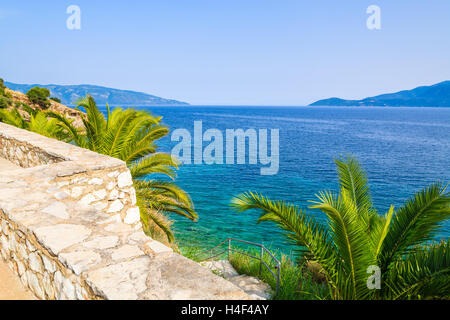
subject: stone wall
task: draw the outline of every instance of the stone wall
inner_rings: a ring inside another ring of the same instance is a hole
[[[8,160],[21,167],[26,168],[32,167],[40,165],[49,164],[64,161],[65,159],[57,155],[51,154],[39,148],[33,146],[25,142],[17,140],[11,137],[5,136],[0,136],[0,157]]]
[[[31,232],[23,232],[20,227],[11,222],[4,213],[0,210],[0,217],[1,221],[0,230],[0,235],[1,257],[8,263],[10,268],[19,276],[21,281],[24,286],[29,288],[35,295],[38,299],[94,299],[100,297],[94,294],[86,284],[69,269],[65,267],[62,263],[43,246],[37,240]]]
[[[248,299],[247,295],[237,287],[189,260],[175,253],[169,248],[143,234],[130,172],[123,161],[99,154],[0,123],[0,156],[18,164],[24,168],[7,172],[0,172],[0,246],[1,256],[20,277],[22,283],[41,299]]]

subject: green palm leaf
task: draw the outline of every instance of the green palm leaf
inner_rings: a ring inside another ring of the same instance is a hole
[[[284,230],[283,234],[291,243],[296,245],[299,257],[305,254],[313,258],[315,262],[319,263],[328,277],[333,286],[338,286],[335,282],[336,276],[336,271],[341,263],[336,255],[336,248],[326,227],[316,220],[314,217],[306,215],[305,212],[295,206],[279,201],[273,201],[263,196],[249,192],[232,199],[231,206],[240,212],[254,209],[258,209],[262,211],[257,223],[267,221],[275,222],[278,226]]]
[[[427,246],[423,244],[433,238],[443,222],[450,217],[450,198],[443,184],[436,183],[418,193],[396,212],[392,205],[385,216],[378,215],[370,196],[367,178],[358,161],[352,156],[336,160],[341,193],[321,192],[317,195],[318,199],[310,208],[323,210],[327,218],[329,226],[323,226],[296,206],[279,201],[273,201],[257,194],[247,193],[232,200],[232,205],[239,211],[258,209],[262,211],[258,222],[265,221],[275,222],[292,244],[296,245],[299,254],[319,263],[326,275],[332,299],[361,299],[388,298],[392,299],[419,298],[449,298],[450,284],[450,250],[448,242]],[[378,266],[381,270],[381,290],[368,289],[369,276],[366,272],[371,266]]]
[[[420,296],[424,298],[445,297],[450,298],[450,242],[449,240],[417,247],[414,251],[398,260],[394,265],[386,280],[386,285],[390,290],[384,290],[387,298],[394,299],[399,299],[416,298]]]
[[[178,166],[176,161],[170,154],[162,153],[155,153],[151,155],[130,165],[130,172],[134,178],[138,178],[143,177],[150,174],[163,174],[175,179],[175,170]]]
[[[436,183],[419,192],[403,206],[399,209],[397,213],[392,219],[389,230],[382,244],[380,253],[381,267],[383,271],[388,270],[391,263],[395,262],[396,258],[415,250],[414,247],[432,239],[441,227],[443,222],[449,218],[450,214],[450,196],[445,187],[440,183]]]
[[[364,229],[358,221],[358,210],[352,196],[345,191],[338,196],[325,191],[318,194],[318,200],[315,205],[311,206],[312,209],[320,209],[326,214],[329,220],[329,227],[332,232],[334,241],[336,245],[339,258],[343,260],[343,268],[338,275],[346,281],[339,281],[345,285],[340,287],[342,298],[347,299],[359,299],[366,298],[370,292],[367,290],[366,281],[367,276],[366,273],[367,267],[374,264],[375,260],[370,250],[369,240]]]

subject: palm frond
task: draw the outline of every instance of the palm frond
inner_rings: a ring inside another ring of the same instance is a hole
[[[104,153],[102,149],[104,146],[103,141],[104,137],[104,133],[106,126],[106,120],[104,116],[100,111],[97,106],[92,96],[88,95],[84,98],[81,98],[77,103],[77,108],[84,108],[88,117],[82,119],[86,131],[88,148],[93,151]]]
[[[157,147],[155,141],[167,135],[170,130],[165,126],[160,124],[161,117],[156,117],[145,111],[138,111],[132,108],[124,110],[116,107],[112,112],[108,104],[106,119],[97,106],[92,96],[88,95],[77,102],[77,108],[84,108],[87,116],[82,118],[85,133],[81,133],[73,127],[70,121],[61,116],[52,115],[63,129],[68,132],[74,142],[79,146],[126,161],[134,180],[134,183],[141,212],[142,221],[145,226],[148,221],[147,227],[155,234],[164,233],[171,242],[174,238],[170,228],[170,222],[165,215],[171,213],[180,215],[196,221],[198,217],[191,199],[187,193],[173,183],[151,179],[150,175],[157,174],[165,175],[173,179],[175,178],[175,171],[178,167],[178,161],[170,155],[165,153],[156,153]],[[140,178],[144,178],[149,181],[136,180]]]
[[[434,243],[417,247],[412,253],[403,257],[394,263],[392,270],[388,275],[385,283],[388,290],[384,290],[385,298],[394,299],[411,299],[426,298],[445,297],[450,298],[450,243],[449,240],[438,243]]]
[[[284,232],[283,234],[289,242],[297,246],[297,254],[300,256],[305,254],[313,259],[322,266],[331,284],[335,286],[335,273],[341,263],[336,255],[336,247],[331,238],[326,227],[313,217],[308,215],[297,207],[280,201],[273,201],[261,195],[249,192],[240,195],[232,200],[231,206],[239,212],[255,209],[261,210],[262,212],[257,222],[270,221],[276,223]]]
[[[18,111],[17,110],[17,109],[10,110],[6,109],[0,109],[0,121],[13,126],[24,129],[27,129],[27,125],[25,121]]]
[[[129,166],[131,174],[135,178],[142,177],[151,174],[163,174],[173,178],[175,177],[175,171],[174,169],[178,168],[178,164],[174,158],[170,154],[162,153],[154,153],[143,159],[137,162],[133,163]]]
[[[309,208],[322,210],[327,216],[329,220],[329,226],[333,236],[339,258],[343,260],[343,268],[340,272],[341,281],[338,282],[343,286],[338,286],[341,291],[341,296],[345,299],[359,299],[366,298],[370,292],[367,288],[366,283],[367,274],[366,273],[367,267],[374,264],[375,260],[371,252],[368,238],[364,227],[359,223],[358,210],[356,204],[353,200],[353,195],[349,195],[346,191],[337,196],[328,192],[322,192],[317,195],[319,201]]]
[[[52,111],[46,111],[46,115],[51,118],[53,118],[57,120],[57,125],[67,132],[69,136],[69,141],[73,141],[79,146],[85,148],[87,148],[87,143],[84,136],[80,134],[80,130],[73,126],[72,121],[68,119],[64,116],[58,113],[56,113]]]
[[[194,209],[194,206],[191,199],[187,193],[176,185],[171,182],[160,181],[156,180],[144,181],[137,180],[135,183],[136,192],[148,208],[163,213],[174,213],[185,217],[193,221],[197,221],[198,216]]]
[[[377,260],[379,253],[380,253],[383,242],[387,235],[388,234],[394,212],[394,206],[391,206],[388,212],[385,216],[380,218],[380,223],[378,223],[374,229],[373,229],[371,237],[370,236],[373,246],[374,252],[374,256]]]
[[[173,243],[174,239],[175,241],[174,235],[171,229],[172,221],[168,220],[166,216],[155,210],[146,206],[145,201],[139,198],[139,195],[137,198],[137,203],[140,209],[141,215],[141,219],[143,226],[144,232],[152,238],[161,241],[165,242],[162,238],[162,233],[166,238],[168,243]]]
[[[105,133],[103,145],[106,154],[110,156],[118,158],[120,154],[124,147],[125,139],[128,135],[130,122],[136,118],[136,112],[131,109],[124,110],[117,108],[109,115],[107,123],[107,129]]]
[[[424,242],[432,240],[436,233],[441,227],[443,222],[449,218],[450,214],[450,194],[446,191],[446,187],[439,183],[434,183],[418,193],[399,209],[392,219],[389,230],[383,242],[380,253],[380,258],[382,271],[388,270],[391,263],[395,262],[397,258],[414,250],[415,246],[419,245]]]
[[[153,151],[152,153],[156,151],[156,146],[153,142],[167,135],[169,131],[168,127],[157,125],[152,125],[146,124],[146,126],[142,128],[142,130],[137,131],[135,135],[132,139],[128,139],[128,142],[124,150],[121,154],[121,159],[127,162],[132,162],[137,160],[141,158],[146,155],[146,151],[150,147]]]
[[[354,203],[358,211],[359,216],[367,226],[368,230],[372,227],[370,223],[372,216],[376,215],[376,211],[373,207],[373,205],[368,184],[367,174],[363,169],[359,162],[354,156],[349,155],[335,160],[339,181],[341,188],[347,192],[349,197]]]

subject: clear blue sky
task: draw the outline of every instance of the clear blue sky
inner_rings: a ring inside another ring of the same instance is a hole
[[[450,0],[307,0],[209,0],[107,1],[96,0],[46,1],[0,0],[0,76],[8,81],[20,83],[92,84],[141,91],[168,98],[180,99],[194,104],[305,105],[318,99],[331,97],[358,98],[431,84],[450,79]],[[77,32],[66,29],[66,7],[76,3],[81,9],[82,29]],[[382,30],[371,30],[366,29],[367,7],[374,4],[381,8]]]

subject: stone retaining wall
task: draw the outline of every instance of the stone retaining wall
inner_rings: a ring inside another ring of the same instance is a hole
[[[249,299],[242,290],[191,261],[175,253],[169,248],[143,234],[130,172],[123,161],[99,154],[0,123],[0,156],[20,165],[23,169],[0,173],[0,246],[1,256],[20,277],[22,283],[41,299]]]
[[[39,148],[34,147],[26,142],[20,141],[8,136],[0,136],[0,157],[4,158],[17,165],[24,168],[27,168],[45,164],[49,164],[63,161],[67,159],[64,159],[59,156],[51,154]]]

